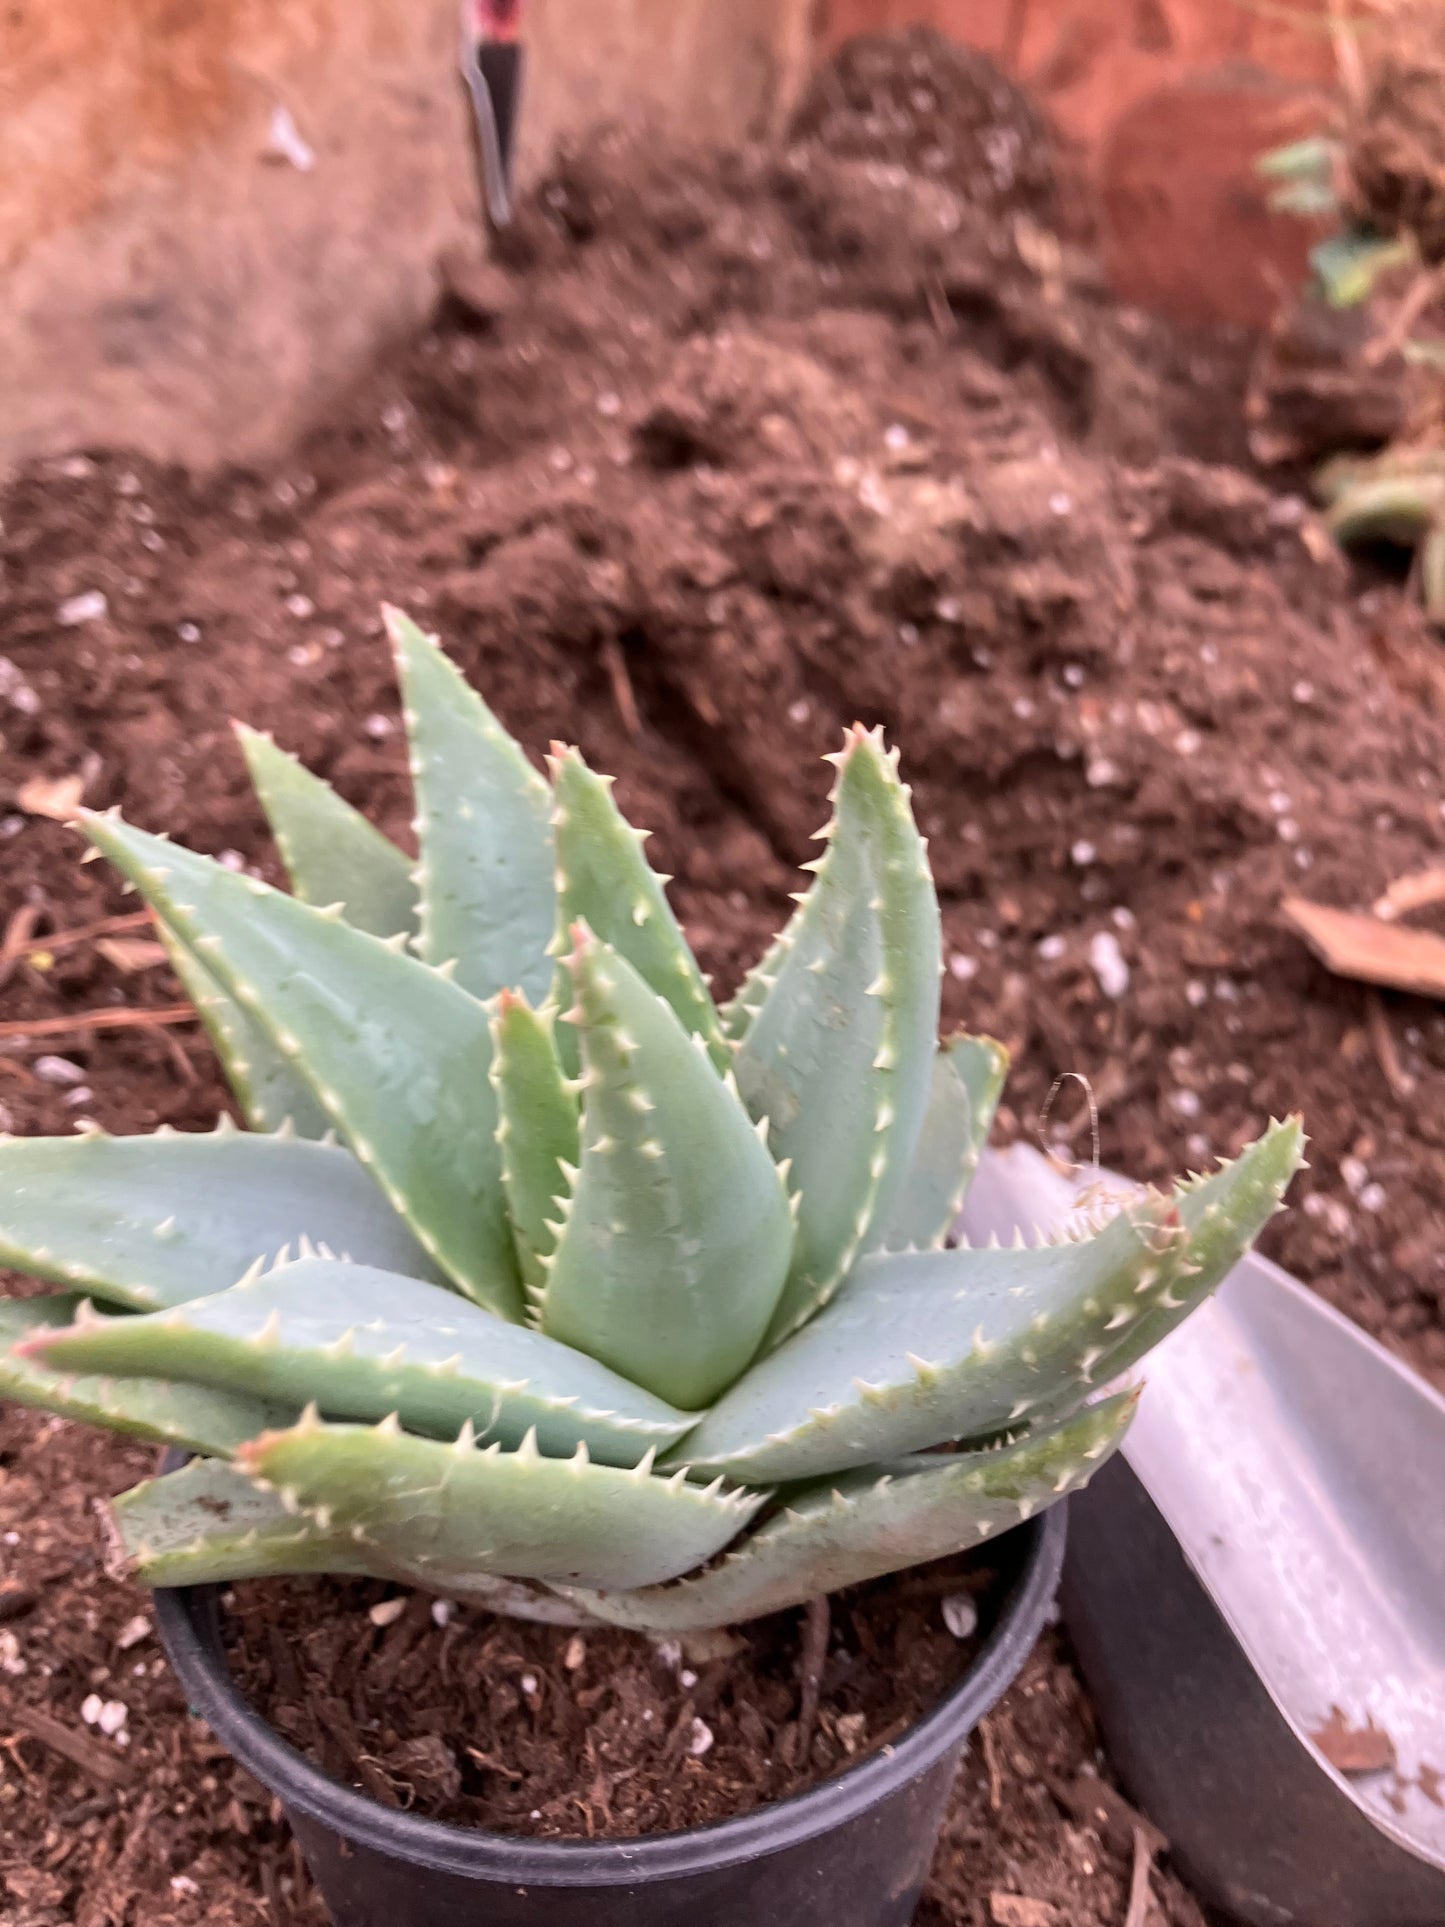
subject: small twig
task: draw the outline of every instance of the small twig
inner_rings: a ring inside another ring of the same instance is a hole
[[[829,1777],[849,1771],[867,1759],[892,1747],[896,1741],[916,1723],[912,1715],[905,1714],[886,1725],[863,1742],[856,1753],[844,1756],[829,1771]]]
[[[40,950],[53,954],[59,954],[98,938],[137,930],[152,924],[154,920],[152,912],[148,910],[121,914],[97,920],[90,924],[52,933],[31,941],[25,946],[28,951]]]
[[[1340,0],[1327,0],[1326,13],[1340,90],[1350,110],[1357,113],[1363,110],[1368,90],[1367,76],[1358,38],[1359,19],[1346,11]]]
[[[1008,4],[998,57],[998,63],[1008,75],[1017,75],[1020,69],[1022,48],[1027,24],[1028,0],[1008,0]]]
[[[602,657],[611,685],[613,696],[622,721],[629,735],[636,739],[642,732],[642,725],[634,691],[622,649],[616,638],[609,635],[602,643]]]
[[[197,1021],[197,1014],[193,1006],[186,1004],[149,1009],[126,1007],[93,1010],[76,1016],[11,1021],[0,1025],[0,1040],[60,1035],[106,1029],[158,1027]]]
[[[1136,1829],[1134,1833],[1133,1863],[1128,1908],[1123,1927],[1146,1927],[1147,1917],[1152,1901],[1150,1878],[1153,1858],[1153,1848],[1142,1830]]]
[[[37,1709],[13,1705],[8,1712],[8,1724],[68,1760],[101,1784],[117,1787],[128,1785],[131,1776],[125,1764],[93,1740]]]
[[[989,1720],[986,1716],[979,1724],[979,1732],[989,1783],[989,1806],[992,1813],[999,1813],[1002,1808],[1002,1776],[995,1737]]]
[[[1365,347],[1360,358],[1365,367],[1374,369],[1402,350],[1413,328],[1445,285],[1445,268],[1438,267],[1418,274],[1380,331]]]
[[[173,1062],[181,1082],[185,1084],[194,1084],[197,1080],[197,1072],[180,1040],[174,1036],[170,1028],[157,1025],[155,1032],[157,1039]]]
[[[830,1628],[830,1610],[827,1595],[819,1595],[809,1601],[805,1609],[801,1661],[801,1693],[795,1762],[800,1768],[807,1763],[817,1717]]]
[[[3,937],[0,941],[0,988],[7,982],[25,953],[36,923],[40,915],[40,907],[33,904],[22,904],[8,920]]]
[[[1046,1782],[1052,1795],[1063,1809],[1082,1824],[1092,1829],[1116,1854],[1131,1854],[1135,1834],[1142,1833],[1151,1852],[1156,1857],[1167,1850],[1168,1842],[1163,1832],[1128,1802],[1117,1789],[1088,1770],[1083,1770],[1070,1782],[1050,1775]]]
[[[527,1776],[521,1769],[513,1767],[489,1754],[467,1744],[464,1749],[473,1761],[484,1770],[493,1772],[514,1782],[521,1782]]]
[[[1369,989],[1366,995],[1366,1019],[1368,1033],[1382,1072],[1393,1094],[1401,1099],[1411,1096],[1415,1089],[1415,1078],[1404,1070],[1382,998],[1377,990]]]

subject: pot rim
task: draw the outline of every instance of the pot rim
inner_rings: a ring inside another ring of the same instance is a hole
[[[245,1699],[230,1673],[220,1641],[217,1585],[157,1589],[153,1595],[157,1623],[168,1657],[193,1709],[235,1756],[289,1809],[336,1832],[427,1869],[520,1886],[622,1886],[729,1866],[815,1838],[847,1824],[963,1742],[1012,1684],[1042,1631],[1059,1587],[1066,1535],[1065,1505],[1061,1503],[1004,1536],[1022,1547],[1019,1566],[992,1630],[958,1685],[896,1742],[835,1777],[748,1813],[701,1827],[631,1839],[542,1842],[435,1820],[388,1808],[322,1772],[286,1741]]]

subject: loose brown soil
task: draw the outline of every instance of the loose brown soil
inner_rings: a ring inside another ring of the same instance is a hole
[[[1110,304],[1090,260],[1051,227],[1052,191],[1033,164],[980,206],[903,130],[842,105],[781,154],[704,158],[609,136],[564,159],[526,210],[503,264],[460,266],[435,328],[385,361],[336,420],[276,472],[208,484],[101,451],[27,471],[0,493],[0,819],[6,948],[0,1038],[0,1107],[14,1130],[202,1128],[224,1097],[195,1025],[54,1029],[100,1011],[165,1009],[179,998],[166,970],[57,935],[135,907],[69,831],[18,806],[28,777],[83,776],[87,800],[274,875],[274,859],[226,728],[231,713],[271,729],[404,841],[408,807],[394,693],[375,610],[389,596],[440,628],[466,671],[534,752],[554,735],[578,741],[646,826],[695,946],[726,988],[776,925],[825,804],[819,756],[857,716],[900,740],[945,906],[947,1018],[993,1029],[1017,1054],[1003,1130],[1028,1133],[1058,1072],[1083,1072],[1095,1088],[1106,1159],[1148,1177],[1237,1149],[1274,1111],[1304,1109],[1314,1157],[1267,1249],[1444,1384],[1440,1221],[1445,1199],[1445,1022],[1434,1005],[1331,980],[1279,922],[1279,898],[1295,888],[1353,907],[1440,852],[1445,698],[1438,649],[1394,589],[1354,585],[1303,505],[1233,466],[1242,438],[1240,344],[1186,341]],[[140,1476],[147,1455],[11,1411],[0,1428],[0,1882],[16,1927],[311,1926],[320,1915],[269,1801],[186,1718],[130,1590],[102,1577],[89,1498]],[[927,1927],[984,1927],[1000,1894],[1035,1899],[1072,1927],[1123,1919],[1129,1838],[1072,1793],[1097,1751],[1092,1719],[1058,1637],[1050,1636],[966,1763],[924,1914]],[[1036,157],[1033,112],[993,84],[972,90],[1019,153]],[[89,1694],[126,1707],[124,1748],[80,1716]],[[1167,1867],[1155,1876],[1156,1920],[1199,1918]],[[912,40],[894,56],[910,79],[960,59]],[[67,623],[70,599],[99,592],[105,612]],[[1088,1151],[1084,1119],[1055,1115],[1076,1153]],[[899,82],[890,114],[934,114]]]
[[[738,1629],[722,1655],[606,1629],[573,1634],[411,1596],[399,1619],[377,1630],[368,1615],[397,1610],[394,1588],[327,1580],[240,1586],[227,1624],[237,1676],[258,1708],[317,1764],[382,1801],[442,1820],[544,1838],[640,1835],[710,1824],[806,1789],[895,1741],[957,1682],[995,1618],[998,1587],[990,1568],[976,1557],[940,1562],[919,1573],[852,1589],[832,1601],[827,1655],[815,1712],[803,1711],[799,1612],[779,1614]],[[941,1616],[945,1599],[969,1603],[978,1615],[979,1634],[956,1639]]]

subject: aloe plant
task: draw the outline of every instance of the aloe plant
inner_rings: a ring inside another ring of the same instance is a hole
[[[977,1544],[1080,1485],[1121,1440],[1136,1394],[1107,1390],[1215,1287],[1277,1205],[1301,1154],[1298,1121],[1276,1124],[1235,1162],[1166,1194],[1146,1190],[1067,1240],[979,1250],[949,1239],[1002,1086],[1006,1054],[986,1037],[939,1040],[940,921],[924,845],[882,734],[855,726],[834,758],[833,814],[796,913],[731,1003],[719,1009],[608,782],[561,748],[539,774],[430,637],[389,611],[410,734],[421,857],[415,864],[262,736],[242,743],[295,889],[290,896],[107,815],[86,818],[87,834],[148,902],[213,1038],[249,1130],[138,1139],[96,1136],[0,1143],[0,1259],[59,1288],[0,1308],[0,1394],[191,1451],[190,1463],[127,1492],[112,1509],[118,1560],[151,1585],[324,1570],[384,1577],[547,1619],[666,1630],[715,1628]]]

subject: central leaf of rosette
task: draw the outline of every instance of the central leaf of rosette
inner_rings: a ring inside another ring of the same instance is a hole
[[[561,1020],[575,1032],[581,1068],[582,1132],[580,1159],[569,1195],[560,1201],[557,1248],[541,1260],[547,1274],[539,1310],[542,1330],[601,1361],[675,1405],[693,1410],[711,1403],[750,1364],[774,1315],[789,1267],[794,1224],[784,1181],[737,1096],[731,1076],[719,1076],[702,1039],[686,1031],[671,1007],[625,960],[578,922],[564,963],[573,1001]]]

